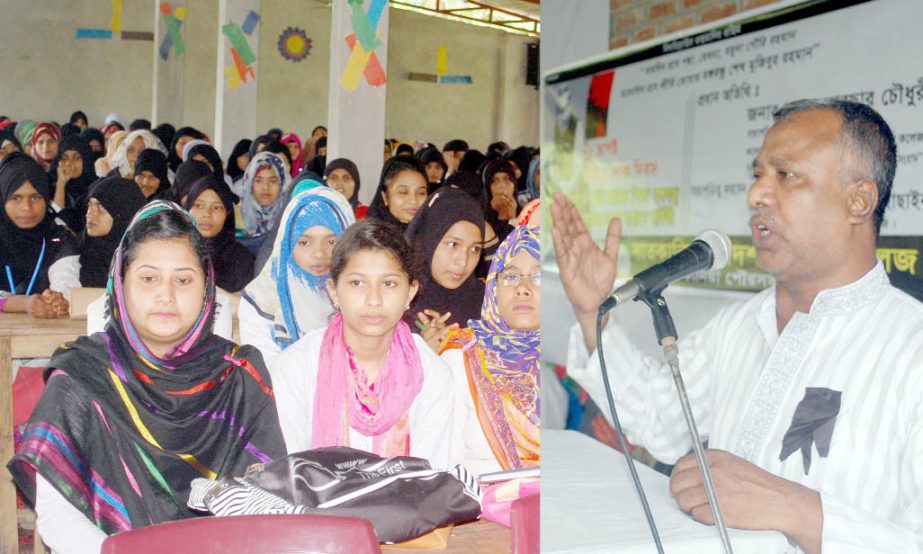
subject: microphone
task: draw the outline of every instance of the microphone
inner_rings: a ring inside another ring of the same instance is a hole
[[[678,280],[703,270],[721,269],[727,266],[732,250],[732,243],[727,235],[717,230],[709,229],[699,234],[688,247],[669,258],[639,273],[625,284],[613,290],[612,294],[602,303],[599,309],[601,313],[607,312],[617,305],[629,300],[633,300],[648,293],[660,291],[673,281]]]

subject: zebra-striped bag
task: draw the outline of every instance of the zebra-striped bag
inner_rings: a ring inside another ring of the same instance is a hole
[[[369,520],[375,529],[380,542],[399,542],[415,538],[443,525],[476,519],[481,513],[481,491],[475,478],[461,465],[449,471],[433,470],[427,460],[411,457],[382,458],[372,453],[343,447],[310,450],[281,458],[239,478],[224,478],[217,481],[198,479],[193,481],[188,506],[195,510],[209,512],[217,516],[259,514],[296,514],[313,513],[357,517]]]

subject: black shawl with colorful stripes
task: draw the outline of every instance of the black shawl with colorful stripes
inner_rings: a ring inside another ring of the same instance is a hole
[[[286,455],[268,376],[258,351],[250,346],[239,347],[212,334],[196,362],[172,371],[152,368],[135,355],[110,324],[107,331],[69,343],[55,352],[46,375],[47,385],[9,468],[20,488],[34,501],[36,471],[104,532],[111,533],[196,515],[185,507],[192,479],[243,475],[248,466]]]

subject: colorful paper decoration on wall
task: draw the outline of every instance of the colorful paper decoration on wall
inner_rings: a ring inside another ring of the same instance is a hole
[[[312,41],[306,36],[306,32],[302,28],[287,27],[278,38],[278,48],[280,53],[285,59],[295,62],[299,62],[308,56],[312,47]]]
[[[180,28],[188,13],[188,9],[184,7],[173,8],[170,2],[161,2],[160,9],[167,30],[159,48],[159,54],[162,60],[167,61],[171,47],[177,56],[183,55],[185,51],[185,46],[183,38],[180,32]]]
[[[473,79],[468,75],[448,75],[448,56],[446,47],[442,46],[437,48],[436,65],[436,74],[410,72],[407,79],[415,81],[433,82],[441,84],[473,84]]]
[[[114,36],[118,36],[123,40],[137,40],[154,41],[153,33],[141,31],[122,31],[122,8],[123,0],[112,0],[112,9],[110,25],[110,29],[92,28],[76,28],[76,39],[89,39],[112,40]]]
[[[231,46],[230,51],[233,63],[225,68],[225,75],[229,89],[234,90],[243,83],[254,82],[256,78],[254,65],[257,60],[249,41],[261,17],[255,12],[251,10],[240,25],[233,23],[222,26],[222,32],[230,42]]]
[[[340,78],[340,84],[349,91],[356,91],[363,75],[368,84],[375,87],[383,85],[387,82],[386,73],[374,51],[382,44],[377,35],[377,27],[388,0],[371,0],[368,12],[362,9],[363,0],[348,0],[351,10],[351,26],[353,32],[346,36],[345,40],[350,50],[350,54]]]

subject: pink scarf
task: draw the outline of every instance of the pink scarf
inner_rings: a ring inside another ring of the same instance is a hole
[[[385,456],[409,455],[408,410],[422,387],[423,373],[420,357],[407,324],[402,321],[395,327],[389,352],[383,361],[381,370],[374,383],[369,384],[364,370],[356,366],[353,354],[345,342],[342,313],[338,313],[327,327],[322,340],[313,410],[312,448],[349,445],[349,427],[366,436],[372,436],[374,453]]]

